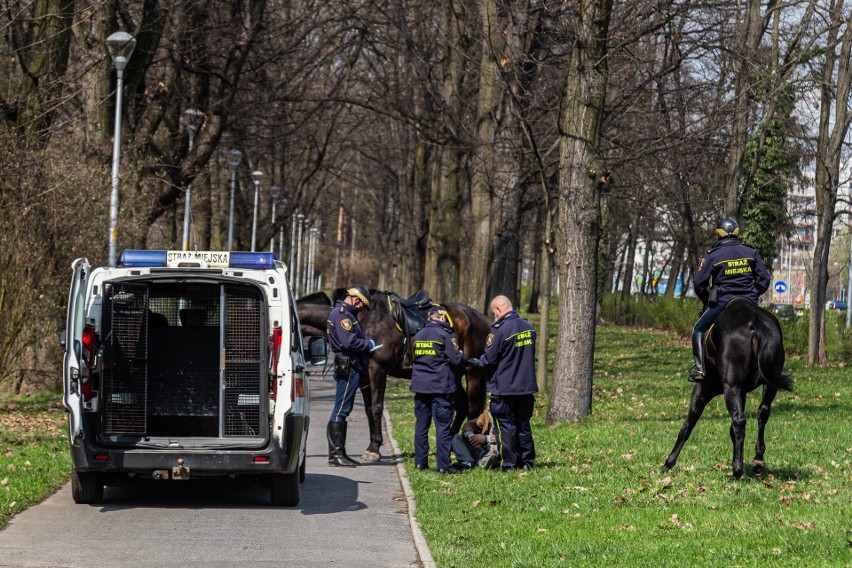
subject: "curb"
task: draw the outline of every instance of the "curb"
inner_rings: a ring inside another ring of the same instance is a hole
[[[383,418],[390,442],[393,449],[394,453],[400,457],[396,464],[398,475],[406,498],[409,522],[415,547],[420,558],[421,566],[428,568],[435,568],[436,565],[414,514],[416,509],[416,505],[408,478],[401,457],[401,452],[394,437],[390,415],[386,407],[383,410]]]

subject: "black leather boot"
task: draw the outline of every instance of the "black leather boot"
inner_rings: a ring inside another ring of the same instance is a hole
[[[347,456],[345,450],[346,426],[346,422],[333,422],[329,421],[327,427],[327,436],[329,448],[329,456],[328,458],[329,466],[338,467],[355,467],[359,464]]]
[[[704,337],[707,332],[694,332],[692,336],[692,345],[694,361],[694,365],[688,381],[698,383],[703,381],[705,376],[704,355]]]

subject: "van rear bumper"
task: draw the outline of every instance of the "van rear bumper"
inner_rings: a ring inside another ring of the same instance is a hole
[[[220,449],[208,447],[164,448],[121,447],[100,445],[95,436],[86,436],[79,446],[71,446],[71,455],[74,468],[79,471],[101,472],[105,474],[126,474],[150,477],[154,471],[169,471],[178,466],[188,469],[188,478],[195,476],[206,477],[237,475],[256,475],[292,473],[298,470],[300,463],[300,442],[307,437],[309,417],[302,415],[290,415],[286,417],[285,437],[283,447],[279,447],[276,440],[271,439],[263,447],[242,449],[238,448]]]

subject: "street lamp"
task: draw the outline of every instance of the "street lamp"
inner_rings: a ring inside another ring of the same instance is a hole
[[[279,226],[279,248],[278,257],[283,263],[283,254],[284,232],[284,223],[282,222]],[[286,213],[286,209],[288,201],[287,197],[285,196],[282,201],[282,208]]]
[[[227,152],[229,161],[231,168],[231,177],[230,200],[229,214],[228,235],[228,251],[232,251],[233,239],[233,227],[234,205],[236,182],[236,170],[241,157],[241,152],[237,149],[232,149]]]
[[[299,292],[301,288],[301,274],[302,252],[301,248],[302,242],[302,237],[305,215],[300,212],[297,216],[298,233],[296,249],[296,285],[295,287],[297,296],[300,296]]]
[[[280,186],[276,185],[272,185],[270,189],[272,201],[271,208],[271,213],[272,235],[270,242],[270,252],[274,253],[275,237],[276,202],[280,192]]]
[[[255,188],[254,199],[253,218],[251,245],[251,250],[253,253],[256,249],[256,242],[257,224],[258,216],[259,194],[260,180],[264,174],[260,171],[256,170],[251,173]]]
[[[115,268],[119,196],[120,139],[121,131],[122,103],[124,70],[137,42],[133,36],[125,32],[115,32],[106,39],[106,44],[115,66],[117,75],[115,121],[112,169],[112,188],[110,200],[110,216],[108,265]]]
[[[189,142],[188,146],[190,153],[194,145],[194,138],[196,133],[202,122],[204,115],[200,110],[193,108],[189,108],[183,111],[183,115],[186,120],[188,133]],[[191,182],[187,187],[185,202],[184,220],[183,229],[183,243],[182,250],[186,251],[189,247],[190,204],[192,188]]]
[[[288,268],[290,279],[290,288],[295,290],[295,263],[294,265],[296,248],[296,229],[298,209],[294,208],[291,218],[291,229],[290,250]]]

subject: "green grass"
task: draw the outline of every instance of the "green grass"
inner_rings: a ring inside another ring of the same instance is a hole
[[[45,498],[68,480],[70,468],[65,412],[58,394],[41,394],[31,397],[13,397],[0,400],[0,514],[0,528],[15,514]]]
[[[797,381],[797,392],[778,394],[767,429],[766,475],[758,480],[749,472],[756,432],[755,412],[760,393],[749,395],[746,446],[747,475],[740,482],[731,480],[729,419],[721,397],[710,403],[671,473],[658,474],[683,421],[691,389],[684,377],[691,353],[687,343],[662,332],[604,325],[598,329],[592,415],[580,422],[546,427],[547,395],[539,393],[533,424],[539,466],[530,472],[502,473],[477,469],[461,476],[438,476],[434,469],[424,472],[413,470],[413,404],[407,381],[389,379],[387,403],[417,501],[417,517],[438,566],[762,566],[852,566],[852,509],[850,505],[852,473],[852,382],[845,368],[807,369],[797,360],[788,361],[787,369]]]

